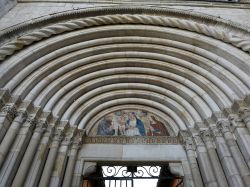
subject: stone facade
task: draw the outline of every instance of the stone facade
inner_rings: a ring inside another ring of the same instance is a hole
[[[102,163],[171,163],[172,170],[176,170],[184,176],[184,187],[207,187],[247,187],[250,183],[250,33],[250,27],[244,24],[250,21],[242,19],[245,15],[250,16],[249,5],[240,4],[192,3],[209,12],[212,6],[217,6],[217,12],[223,5],[225,10],[224,19],[198,12],[187,11],[188,6],[177,8],[178,3],[170,6],[169,2],[157,3],[152,7],[144,1],[141,7],[132,7],[124,4],[105,2],[97,3],[71,4],[77,6],[86,6],[82,9],[74,10],[72,5],[65,13],[63,8],[49,15],[50,11],[40,8],[39,14],[25,17],[6,25],[13,12],[18,12],[18,7],[25,5],[23,1],[1,19],[2,28],[0,36],[0,186],[45,186],[82,186],[82,176],[94,171],[97,164]],[[170,136],[97,136],[92,131],[99,120],[109,114],[126,110],[146,111],[159,117],[169,131]],[[235,18],[230,19],[226,12],[231,10]],[[64,9],[68,3],[54,3],[54,7],[63,5]],[[48,3],[40,2],[36,5],[47,7]],[[236,20],[236,11],[241,12]],[[22,25],[14,25],[23,21]],[[32,8],[33,4],[26,4]]]

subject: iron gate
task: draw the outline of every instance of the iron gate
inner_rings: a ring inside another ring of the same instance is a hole
[[[177,176],[172,174],[169,169],[168,165],[166,166],[110,166],[98,166],[96,173],[92,174],[93,175],[83,177],[84,184],[82,185],[85,187],[143,187],[146,185],[140,185],[139,183],[147,182],[147,184],[152,180],[156,180],[156,184],[150,187],[183,187],[183,177]],[[142,181],[138,183],[138,180]]]

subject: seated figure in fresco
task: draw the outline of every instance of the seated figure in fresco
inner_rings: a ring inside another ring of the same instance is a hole
[[[148,132],[147,135],[150,136],[169,136],[169,134],[166,128],[162,122],[158,120],[153,116],[151,116],[151,120],[152,119],[150,123],[150,127]]]
[[[100,120],[97,131],[97,135],[114,135],[114,133],[115,133],[113,128],[112,125],[112,116],[108,115],[104,117]]]
[[[125,135],[130,136],[144,136],[146,135],[144,125],[142,121],[138,118],[137,117],[135,113],[133,112],[131,113],[130,113],[128,117],[129,117],[129,118],[126,123],[126,128]]]

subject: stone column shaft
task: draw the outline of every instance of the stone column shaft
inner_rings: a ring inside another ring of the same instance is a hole
[[[13,141],[14,141],[19,130],[21,125],[23,124],[26,119],[27,115],[26,112],[19,112],[18,116],[16,117],[12,123],[10,128],[8,130],[4,138],[1,143],[0,148],[0,168],[1,168],[3,163],[5,159],[7,154],[11,148]]]
[[[227,144],[234,160],[241,176],[246,186],[249,184],[250,184],[250,172],[246,163],[244,160],[243,156],[241,153],[235,140],[232,133],[230,132],[229,125],[226,123],[222,122],[221,125],[222,132],[225,138]]]
[[[184,160],[183,159],[182,164],[184,175],[184,187],[196,187],[195,183],[194,182],[193,175],[191,171],[190,165],[188,161],[189,160]]]
[[[63,185],[61,186],[66,187],[70,186],[72,180],[72,176],[74,169],[75,164],[78,151],[77,148],[72,148],[70,151],[68,162],[66,168],[65,174],[64,176]]]
[[[51,175],[56,158],[60,144],[61,139],[61,135],[62,131],[60,131],[54,135],[53,140],[51,144],[48,156],[46,160],[46,161],[42,174],[39,184],[39,187],[48,187]]]
[[[215,147],[212,141],[212,136],[210,131],[209,130],[202,132],[203,138],[203,139],[205,143],[207,150],[209,158],[211,161],[212,166],[214,170],[215,175],[218,183],[219,187],[228,187],[228,184],[224,173],[222,167],[215,149]]]
[[[35,130],[30,141],[22,160],[16,175],[12,184],[12,187],[16,187],[23,186],[23,184],[26,178],[27,173],[30,168],[33,158],[37,150],[40,139],[41,141],[42,132],[43,134],[43,129],[42,129],[44,124],[39,124]]]
[[[37,149],[37,151],[34,157],[30,168],[28,172],[28,174],[25,180],[24,186],[27,187],[31,187],[38,186],[39,182],[43,169],[43,167],[46,161],[47,155],[49,150],[49,146],[50,138],[53,128],[47,128],[47,130],[46,132],[41,140],[41,142]]]
[[[70,186],[73,187],[81,187],[82,185],[82,176],[84,161],[82,158],[78,158],[76,162],[73,174],[72,182]]]
[[[65,145],[63,145],[59,148],[59,152],[55,161],[54,166],[55,166],[53,172],[52,172],[49,184],[50,187],[57,187],[61,186],[62,180],[66,165],[67,158],[68,146],[69,146],[68,143],[64,144],[64,142],[61,143]]]
[[[17,113],[15,107],[13,106],[9,106],[8,105],[4,106],[1,110],[0,115],[0,142],[2,141],[6,133],[9,128],[10,125],[15,117]]]
[[[238,119],[236,119],[231,116],[231,127],[232,131],[236,138],[238,146],[239,146],[240,150],[241,154],[242,153],[245,160],[247,164],[249,169],[250,169],[250,137],[250,133],[247,128],[246,128],[244,123],[240,122],[242,121]]]
[[[235,187],[235,186],[239,187],[243,187],[245,186],[243,181],[233,159],[229,149],[221,133],[217,128],[214,128],[212,129],[214,134],[215,140],[216,145],[219,157],[222,164],[223,169],[225,173],[230,187]]]
[[[19,166],[23,155],[26,149],[31,136],[32,128],[31,124],[28,123],[22,127],[17,135],[14,143],[1,169],[0,174],[0,186],[10,186],[17,170]]]

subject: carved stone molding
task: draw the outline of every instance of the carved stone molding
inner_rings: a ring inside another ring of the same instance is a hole
[[[164,136],[152,137],[125,137],[115,136],[117,137],[111,136],[104,136],[102,137],[88,137],[84,138],[83,143],[88,144],[88,143],[91,144],[183,144],[183,141],[179,139],[181,138],[175,137]]]
[[[142,15],[128,13],[131,12],[137,12],[131,8],[120,8],[120,11],[115,9],[110,9],[110,13],[116,10],[119,14],[114,14],[107,15],[108,11],[103,8],[102,11],[107,12],[106,15],[98,15],[81,19],[75,19],[68,21],[64,21],[54,24],[49,25],[37,30],[19,37],[18,39],[15,39],[7,43],[0,48],[0,60],[4,60],[7,56],[11,55],[16,51],[21,49],[25,46],[27,46],[42,39],[51,37],[51,36],[78,29],[86,28],[95,26],[117,24],[144,24],[161,26],[178,28],[203,34],[223,41],[231,44],[245,51],[250,52],[250,45],[249,38],[244,38],[238,34],[233,32],[233,24],[224,23],[220,19],[221,24],[231,28],[229,33],[226,29],[224,30],[211,24],[210,25],[202,23],[202,21],[198,22],[194,19],[183,19],[183,17],[188,16],[184,14],[189,14],[188,17],[192,18],[198,15],[192,15],[192,13],[182,12],[175,10],[169,10],[164,12],[171,15],[171,11],[174,17],[161,15],[161,16],[149,14],[142,14]],[[159,14],[161,10],[163,12],[161,9],[155,9],[151,8],[151,12],[152,11]],[[209,16],[206,20],[208,23],[212,21],[219,21],[217,20],[213,20],[213,18]],[[75,15],[79,14],[79,11],[71,12],[75,14]],[[204,21],[204,14],[203,17],[201,16],[198,18]],[[175,15],[179,14],[179,18]],[[150,10],[145,9],[145,12]],[[122,12],[127,12],[127,13],[122,14]],[[62,16],[68,16],[67,14]],[[238,27],[238,31],[240,30]]]

